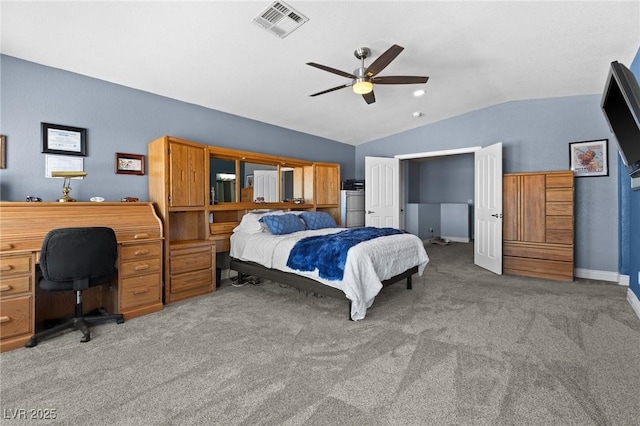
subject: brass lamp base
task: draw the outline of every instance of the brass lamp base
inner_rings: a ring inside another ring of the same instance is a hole
[[[69,196],[70,187],[68,186],[64,186],[63,189],[63,197],[59,199],[58,198],[58,202],[76,202],[77,200]]]

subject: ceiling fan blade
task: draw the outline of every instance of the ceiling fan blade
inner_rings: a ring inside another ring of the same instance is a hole
[[[371,104],[375,102],[375,96],[373,91],[370,92],[370,93],[362,95],[367,104]]]
[[[370,79],[375,84],[413,84],[426,83],[430,77],[414,76],[380,76]]]
[[[366,76],[370,78],[376,75],[380,72],[392,62],[404,49],[404,48],[395,44],[377,58],[367,69]]]
[[[353,79],[357,78],[355,75],[333,68],[319,64],[311,62],[310,62],[306,64],[325,71],[326,71],[345,77]]]
[[[335,87],[316,93],[310,95],[310,97],[312,97],[320,95],[334,91],[344,88],[352,86],[352,83],[347,83],[349,84],[346,84]]]

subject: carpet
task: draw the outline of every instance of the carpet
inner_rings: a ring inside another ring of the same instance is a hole
[[[92,327],[92,342],[80,344],[80,333],[72,332],[41,342],[37,347],[0,354],[0,393],[3,424],[24,424],[25,420],[7,418],[20,411],[55,410],[55,420],[40,420],[38,424],[88,425],[494,425],[640,425],[640,321],[626,301],[626,288],[612,283],[583,280],[567,283],[512,276],[498,276],[473,265],[473,244],[453,243],[444,246],[427,245],[431,260],[422,277],[414,277],[412,290],[406,290],[401,282],[383,290],[362,321],[348,321],[349,306],[345,301],[306,294],[273,282],[233,287],[227,279],[215,293],[165,306],[162,311],[117,324]]]

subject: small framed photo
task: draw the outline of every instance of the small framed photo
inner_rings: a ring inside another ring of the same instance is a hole
[[[246,177],[245,187],[253,187],[254,179],[254,175],[252,174],[248,175]]]
[[[598,140],[579,142],[574,142],[569,144],[569,149],[570,167],[576,177],[608,176],[608,138],[602,140]]]
[[[115,174],[121,174],[144,175],[145,171],[145,156],[143,155],[123,153],[116,153],[115,164]]]
[[[86,156],[86,129],[82,128],[46,123],[41,123],[43,148],[41,153],[67,155]]]

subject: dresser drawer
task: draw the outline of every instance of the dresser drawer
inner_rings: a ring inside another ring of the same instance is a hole
[[[155,272],[160,270],[161,264],[161,259],[157,257],[144,260],[125,262],[121,263],[119,270],[119,272],[122,277],[126,277],[141,274],[147,274],[151,272]]]
[[[123,245],[120,252],[121,261],[125,261],[143,258],[152,257],[161,257],[161,243],[153,243],[150,244]]]
[[[547,202],[570,202],[574,199],[573,188],[553,188],[546,190],[546,198]]]
[[[505,241],[503,244],[503,256],[505,257],[519,258],[540,259],[567,262],[573,262],[573,247],[569,245],[563,245],[539,243],[529,243],[511,242]]]
[[[172,276],[178,274],[205,269],[211,269],[213,263],[212,246],[207,246],[203,250],[192,252],[188,254],[175,254],[176,252],[172,253],[170,261],[171,272]]]
[[[546,188],[568,188],[573,187],[573,182],[574,176],[573,172],[566,172],[568,173],[548,174],[546,176]]]
[[[14,275],[27,273],[32,271],[32,261],[33,257],[30,255],[25,255],[21,256],[10,256],[0,257],[0,273],[3,278],[10,275]]]
[[[32,322],[31,317],[32,297],[29,295],[25,296],[0,301],[0,338],[4,339],[23,334],[29,334],[33,332],[32,327]]]
[[[234,231],[232,230],[239,225],[239,222],[223,222],[221,223],[211,223],[209,226],[211,234],[230,234]]]
[[[573,216],[573,203],[567,202],[546,202],[546,215],[549,216],[557,215],[568,216]]]
[[[161,300],[160,273],[151,274],[136,276],[122,279],[120,290],[120,310],[126,310],[135,307],[155,303]]]
[[[8,296],[12,296],[16,294],[23,293],[27,293],[31,291],[31,285],[32,275],[23,275],[23,276],[4,278],[4,276],[0,282],[0,298],[4,298]]]
[[[173,294],[185,291],[199,289],[204,289],[213,290],[213,280],[212,269],[202,270],[171,276],[171,293]]]

